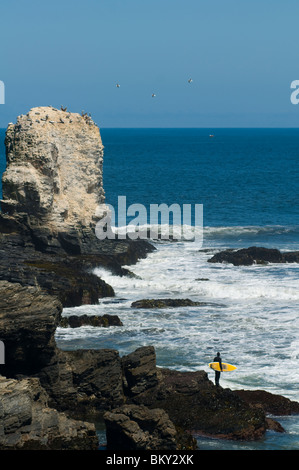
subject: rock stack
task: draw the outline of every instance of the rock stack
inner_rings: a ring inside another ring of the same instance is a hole
[[[26,114],[18,117],[16,124],[9,124],[6,134],[7,167],[2,179],[3,197],[1,204],[2,213],[9,215],[32,229],[36,238],[42,246],[56,248],[60,244],[78,253],[81,245],[88,236],[93,236],[97,209],[105,201],[102,179],[103,147],[99,129],[90,118],[49,107],[35,107]]]

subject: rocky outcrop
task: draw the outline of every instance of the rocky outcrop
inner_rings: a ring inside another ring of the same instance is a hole
[[[299,262],[299,251],[291,252],[287,252],[283,253],[276,249],[272,249],[260,247],[251,247],[238,250],[228,250],[222,251],[216,254],[207,261],[213,263],[230,263],[236,266],[244,265],[246,266],[256,264],[279,263],[288,263]]]
[[[81,315],[73,315],[65,316],[60,320],[59,327],[68,327],[75,328],[88,325],[89,326],[100,327],[119,326],[123,326],[123,324],[117,315],[112,315],[106,314],[102,316],[96,315],[88,315],[85,314]]]
[[[158,386],[134,398],[134,404],[141,403],[151,408],[161,408],[165,410],[173,423],[183,429],[201,434],[238,440],[256,440],[263,436],[267,428],[266,417],[263,410],[252,408],[230,390],[219,388],[209,381],[205,372],[180,372],[161,368]]]
[[[160,368],[156,368],[156,360],[155,351],[147,347],[143,347],[122,359],[124,374],[125,391],[127,399],[127,404],[144,405],[151,409],[164,409],[175,426],[186,431],[200,433],[224,438],[254,440],[263,436],[267,428],[266,415],[262,409],[253,408],[230,390],[217,387],[209,380],[205,371],[191,372],[182,372]],[[130,374],[125,371],[129,369]]]
[[[196,449],[196,441],[189,435],[184,441],[169,418],[166,412],[160,409],[150,409],[144,406],[129,405],[125,405],[115,410],[105,413],[104,417],[107,431],[107,450],[177,450],[185,449],[189,445],[188,449]]]
[[[114,249],[123,258],[131,252],[130,258],[138,259],[138,247],[148,245],[145,240],[135,244],[125,240],[115,248],[114,240],[98,240],[95,233],[96,224],[106,213],[102,168],[103,164],[103,146],[99,129],[89,116],[60,110],[50,107],[39,107],[31,109],[26,115],[18,116],[16,124],[8,124],[5,141],[7,166],[2,178],[3,199],[1,203],[2,219],[0,226],[19,225],[22,233],[27,232],[30,236],[35,249],[44,253],[76,255],[83,254],[88,255],[103,254],[107,261],[107,252],[111,256]]]
[[[16,377],[20,375],[37,376],[40,380],[42,385],[47,392],[51,406],[63,411],[68,411],[76,410],[77,415],[87,413],[91,414],[100,410],[113,408],[123,403],[122,373],[121,360],[117,351],[107,349],[94,351],[84,350],[68,352],[59,350],[56,346],[54,334],[61,319],[62,305],[57,299],[42,292],[39,288],[31,287],[24,287],[16,283],[1,281],[0,286],[0,336],[5,345],[5,364],[1,366],[0,372],[8,377]]]
[[[156,356],[154,348],[150,346],[140,348],[128,355],[123,357],[122,359],[123,381],[125,394],[130,397],[142,393],[158,384],[156,361]]]
[[[125,399],[123,392],[121,361],[118,351],[110,349],[95,350],[57,351],[51,362],[37,374],[42,385],[49,395],[49,402],[51,406],[61,411],[65,411],[69,416],[95,419],[99,418],[104,410],[109,410],[123,404]]]
[[[259,407],[263,409],[267,413],[272,415],[281,416],[289,415],[294,414],[299,414],[299,403],[282,396],[273,394],[262,390],[235,390],[234,393],[245,401],[250,405]]]
[[[54,334],[61,315],[62,307],[61,303],[55,298],[46,294],[36,287],[24,287],[16,283],[10,283],[6,281],[0,281],[0,336],[5,345],[5,365],[1,367],[3,373],[11,377],[17,374],[34,374],[49,363],[55,353],[55,343]]]
[[[0,450],[6,450],[15,449],[54,450],[96,450],[98,447],[98,440],[94,425],[86,422],[69,419],[64,413],[60,413],[56,410],[48,407],[47,396],[44,390],[40,385],[38,379],[22,379],[20,380],[10,379],[0,376]]]
[[[96,304],[99,298],[114,296],[114,289],[92,271],[97,267],[102,267],[115,274],[122,276],[131,274],[128,269],[122,268],[122,264],[130,265],[135,263],[154,249],[146,240],[106,240],[100,241],[96,239],[90,248],[90,254],[80,255],[74,255],[62,250],[56,253],[41,252],[40,247],[35,245],[35,239],[28,227],[16,222],[11,218],[0,214],[0,249],[1,253],[0,274],[0,280],[5,280],[23,285],[38,286],[46,292],[59,298],[65,308],[85,304]]]
[[[140,299],[142,300],[134,301],[131,305],[132,308],[140,308],[144,309],[155,308],[165,308],[186,307],[191,307],[206,306],[211,304],[204,302],[192,301],[189,299]]]
[[[39,227],[41,228],[40,235],[48,238],[60,236],[60,244],[65,245],[72,244],[71,233],[76,231],[80,234],[91,229],[94,225],[97,206],[104,202],[104,193],[102,183],[102,172],[103,150],[99,129],[89,117],[63,111],[50,107],[37,107],[32,109],[25,115],[19,116],[15,125],[9,124],[6,135],[7,163],[7,168],[3,176],[3,200],[1,204],[2,212],[12,215],[15,219],[26,220],[30,226],[35,228],[37,236]]]
[[[122,358],[124,389],[127,404],[141,405],[151,409],[163,409],[177,429],[181,429],[190,433],[213,436],[219,438],[239,440],[256,440],[263,437],[267,429],[271,429],[277,432],[284,432],[282,426],[275,420],[267,415],[277,415],[295,414],[299,412],[299,404],[281,396],[258,390],[254,391],[223,389],[214,385],[204,371],[190,372],[183,372],[156,367],[156,357],[154,347],[143,347]]]

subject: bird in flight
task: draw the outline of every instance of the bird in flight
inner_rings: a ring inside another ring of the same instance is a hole
[[[116,86],[118,88],[121,86],[117,83]]]
[[[193,80],[190,78],[188,81],[188,83],[192,83]]]
[[[153,93],[152,96],[153,97],[157,96]]]

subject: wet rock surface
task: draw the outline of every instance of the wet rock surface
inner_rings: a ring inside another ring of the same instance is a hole
[[[132,308],[146,309],[153,308],[165,308],[186,307],[197,307],[211,305],[210,303],[193,301],[189,299],[142,299],[140,300],[134,301],[131,305]]]
[[[272,249],[260,247],[251,247],[238,250],[228,250],[222,251],[216,254],[207,261],[213,263],[230,263],[236,266],[242,265],[247,266],[255,264],[282,263],[288,263],[299,262],[299,251],[282,253],[277,249]]]
[[[106,314],[102,316],[96,315],[87,315],[72,315],[63,317],[60,321],[59,326],[62,327],[67,327],[76,328],[87,325],[97,327],[121,326],[123,326],[123,324],[117,315],[110,315]]]
[[[294,414],[299,414],[299,403],[291,400],[285,397],[261,390],[237,390],[233,392],[245,401],[252,406],[256,406],[261,408],[267,413],[278,416],[282,416]]]
[[[239,440],[255,440],[263,436],[267,428],[266,417],[264,411],[260,409],[254,409],[228,389],[217,387],[210,381],[204,371],[194,372],[182,372],[165,369],[159,369],[159,380],[158,385],[130,399],[135,404],[143,404],[151,408],[160,408],[165,410],[174,424],[179,427],[190,432],[194,432],[217,437]]]
[[[34,232],[27,226],[21,224],[10,217],[0,214],[0,252],[1,256],[0,271],[0,280],[5,280],[23,285],[39,287],[49,294],[58,297],[64,307],[71,307],[86,304],[97,304],[99,298],[115,296],[113,288],[92,272],[97,267],[102,267],[119,276],[131,275],[130,271],[121,266],[134,264],[141,258],[146,257],[154,248],[150,243],[144,240],[104,240],[100,242],[95,236],[88,238],[89,251],[87,253],[74,255],[58,246],[56,252],[49,253],[45,247],[37,246],[34,236]]]
[[[196,441],[190,436],[182,436],[182,433],[178,432],[165,411],[160,409],[150,409],[144,406],[129,405],[125,405],[110,412],[105,413],[104,417],[107,431],[107,450],[180,450],[186,448],[189,444],[189,448],[196,449]]]

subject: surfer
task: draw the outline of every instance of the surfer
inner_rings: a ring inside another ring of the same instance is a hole
[[[218,353],[217,351],[217,355],[214,359],[214,362],[219,362],[219,364],[221,371],[215,371],[215,385],[218,386],[219,386],[220,375],[222,370],[222,362],[219,351]]]

